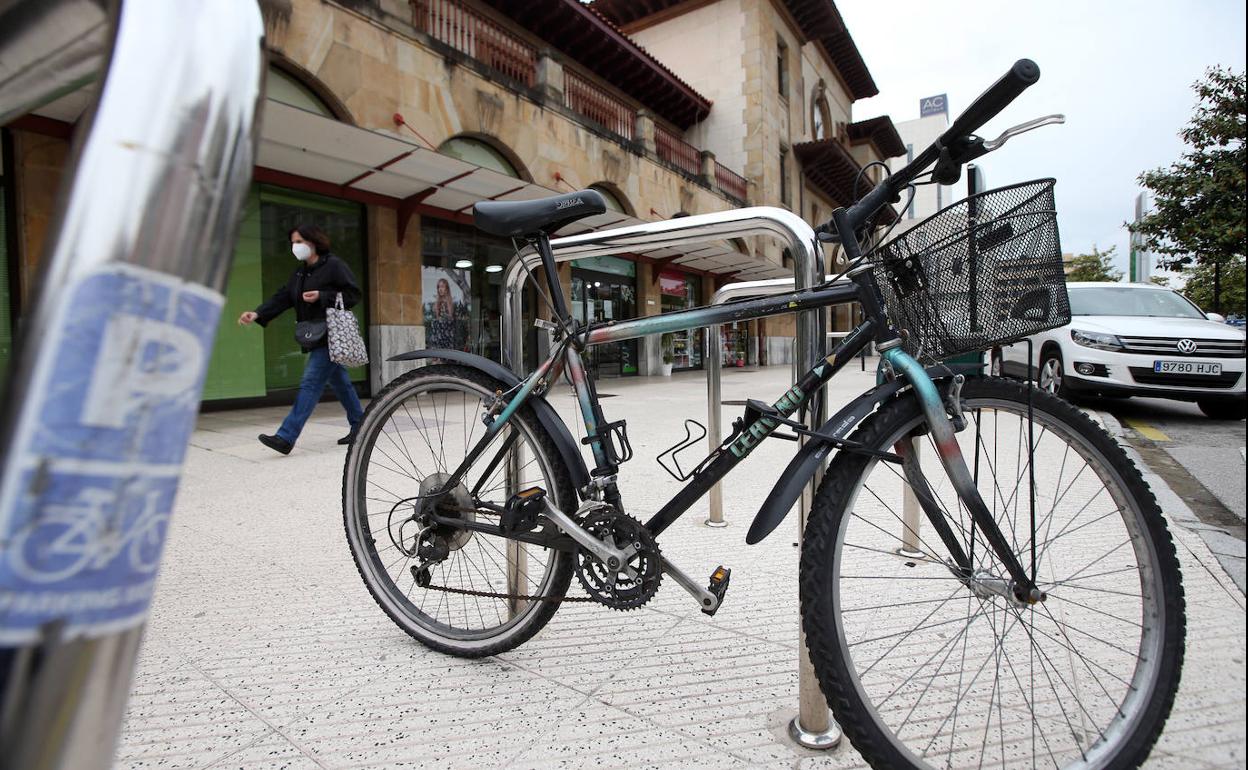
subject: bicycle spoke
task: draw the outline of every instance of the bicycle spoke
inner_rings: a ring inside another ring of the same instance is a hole
[[[957,534],[977,572],[965,577],[932,558],[934,538],[920,526],[909,532],[900,511],[910,488],[900,468],[868,460],[841,513],[834,560],[836,644],[851,677],[834,680],[836,697],[857,693],[849,702],[872,712],[871,724],[931,767],[1067,767],[1121,749],[1119,724],[1138,715],[1141,706],[1131,700],[1151,671],[1140,647],[1155,628],[1155,615],[1138,611],[1157,594],[1153,589],[1137,593],[1155,577],[1143,556],[1139,508],[1106,468],[1105,460],[1085,442],[1073,440],[1066,424],[1049,420],[1038,406],[1033,429],[1025,402],[980,404],[963,399],[970,429],[959,435],[968,467],[1008,546],[1022,559],[1030,550],[1046,600],[1036,605],[1019,605],[1010,592],[1008,575],[984,540],[940,467],[931,432],[924,433],[922,467],[936,500],[934,509]],[[915,434],[915,423],[897,421],[871,448],[889,448]],[[901,538],[918,543],[926,558],[904,559],[893,550]]]

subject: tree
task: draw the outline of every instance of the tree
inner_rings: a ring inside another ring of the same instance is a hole
[[[1123,272],[1114,268],[1113,257],[1116,247],[1112,247],[1102,252],[1094,245],[1091,254],[1080,254],[1073,257],[1070,261],[1066,277],[1066,281],[1106,281],[1113,282],[1120,281],[1123,276]]]
[[[1159,266],[1176,271],[1193,266],[1208,267],[1220,289],[1229,290],[1228,280],[1218,274],[1234,267],[1237,258],[1240,265],[1238,288],[1242,293],[1242,263],[1245,253],[1245,194],[1248,184],[1245,168],[1248,159],[1245,74],[1215,66],[1207,70],[1204,80],[1193,85],[1198,100],[1192,119],[1179,134],[1189,149],[1176,164],[1140,174],[1139,182],[1154,193],[1154,211],[1127,228],[1143,236],[1145,249],[1157,255]],[[1209,307],[1220,307],[1222,303],[1214,291]]]
[[[1245,259],[1240,257],[1218,266],[1220,275],[1215,276],[1215,265],[1195,265],[1184,270],[1186,282],[1181,292],[1206,311],[1211,311],[1225,314],[1236,313],[1245,314]],[[1220,298],[1215,299],[1215,277],[1220,289]]]
[[[1153,275],[1149,277],[1149,282],[1155,285],[1163,287],[1169,287],[1170,281],[1169,277],[1157,275]]]

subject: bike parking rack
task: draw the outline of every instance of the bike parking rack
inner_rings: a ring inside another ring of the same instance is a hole
[[[0,125],[98,79],[100,97],[79,125],[34,299],[20,326],[0,414],[0,592],[0,743],[5,767],[88,770],[112,766],[186,445],[195,422],[229,270],[236,231],[252,174],[265,65],[263,20],[255,0],[20,0],[6,4],[0,17]],[[45,570],[56,554],[47,543],[32,559],[19,549],[43,536],[37,523],[76,515],[82,521],[83,554],[113,553],[107,564],[68,577]],[[165,522],[140,558],[117,544],[131,541],[140,521],[150,524],[153,505]],[[91,528],[78,507],[85,498],[108,508],[111,526]]]
[[[721,349],[711,341],[717,341],[723,325],[706,326],[707,332],[704,336],[704,360],[707,372],[708,408],[707,440],[709,449],[713,452],[722,442],[722,413],[716,406],[721,403],[721,380],[722,372]],[[768,279],[727,284],[715,292],[708,304],[717,305],[736,300],[783,294],[795,290],[795,279]],[[711,527],[723,527],[727,525],[723,517],[722,490],[720,482],[716,482],[709,492],[709,517],[704,523]],[[794,381],[805,371],[796,366],[796,355]],[[832,282],[837,276],[827,275],[824,282]],[[834,332],[827,332],[825,337],[839,336]],[[865,371],[865,347],[863,357]]]
[[[673,247],[737,237],[768,236],[778,239],[789,249],[794,261],[794,279],[779,279],[793,290],[813,287],[825,279],[823,252],[810,225],[789,210],[773,207],[753,207],[684,217],[552,239],[550,245],[556,262]],[[840,745],[841,731],[831,716],[811,666],[799,618],[799,706],[797,716],[789,723],[788,731],[793,740],[806,748],[827,749]],[[512,258],[504,274],[501,340],[507,365],[519,376],[524,376],[523,288],[529,274],[538,269],[542,260],[532,249],[525,249]],[[809,371],[824,355],[826,316],[821,308],[797,313],[795,358],[799,372]],[[799,544],[822,472],[818,472],[803,491],[800,500],[798,536]],[[719,446],[712,438],[721,426],[719,394],[714,392],[708,407],[717,431],[707,433],[713,449]],[[825,418],[825,398],[812,399],[811,424],[820,425]],[[722,513],[722,495],[718,483],[711,491],[713,506],[716,500]],[[518,469],[523,458],[514,457],[510,466]],[[718,343],[713,359],[718,370]],[[737,285],[772,283],[760,280]],[[720,389],[717,376],[714,389]],[[509,580],[517,585],[522,579]],[[727,294],[719,302],[729,301]]]

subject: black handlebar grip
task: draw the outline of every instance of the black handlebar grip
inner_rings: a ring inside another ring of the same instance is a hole
[[[1019,59],[1009,71],[984,92],[955,120],[953,124],[942,136],[940,140],[941,145],[947,147],[960,138],[973,134],[981,127],[999,113],[1026,89],[1038,81],[1040,74],[1039,66],[1029,59]]]

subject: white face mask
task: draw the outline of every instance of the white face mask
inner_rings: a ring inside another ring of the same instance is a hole
[[[311,247],[306,243],[292,243],[292,252],[296,259],[300,261],[304,261],[308,260],[312,253]]]

